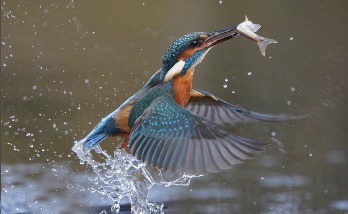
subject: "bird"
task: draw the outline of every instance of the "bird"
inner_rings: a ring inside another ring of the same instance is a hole
[[[263,150],[265,142],[246,138],[235,135],[226,130],[225,125],[251,121],[259,121],[278,122],[288,120],[289,116],[285,114],[269,114],[254,112],[228,102],[208,92],[193,87],[192,82],[196,66],[201,63],[208,52],[215,46],[238,36],[237,25],[218,30],[207,32],[195,32],[186,34],[173,42],[163,55],[161,68],[151,77],[143,87],[115,110],[102,119],[86,137],[76,142],[73,148],[74,151],[81,150],[86,151],[91,150],[101,143],[104,139],[110,136],[122,136],[126,140],[117,147],[122,148],[129,147],[130,153],[143,162],[161,170],[190,174],[218,173],[230,169],[236,164],[242,163],[247,159],[254,157],[255,153]]]

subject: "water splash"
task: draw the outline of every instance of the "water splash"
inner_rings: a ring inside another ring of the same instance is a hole
[[[151,169],[144,163],[138,160],[124,149],[116,149],[112,155],[109,154],[98,145],[93,149],[96,153],[98,160],[94,159],[91,150],[86,150],[81,146],[76,146],[72,149],[77,155],[80,160],[80,163],[89,165],[97,175],[94,181],[94,183],[99,186],[88,188],[92,192],[97,192],[110,198],[115,203],[111,208],[111,213],[119,213],[120,209],[120,200],[125,197],[129,198],[131,202],[131,210],[135,213],[162,213],[163,206],[163,202],[148,202],[148,197],[151,187],[155,185],[163,185],[167,187],[174,185],[180,185],[187,186],[190,184],[191,178],[200,176],[163,172],[157,169]],[[168,177],[170,178],[168,182]]]

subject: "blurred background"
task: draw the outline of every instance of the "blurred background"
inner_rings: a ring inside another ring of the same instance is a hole
[[[261,24],[260,35],[276,39],[279,44],[270,44],[264,58],[255,43],[243,38],[236,38],[214,48],[196,69],[194,86],[212,93],[228,101],[254,111],[269,113],[285,113],[307,116],[301,120],[273,124],[265,123],[245,124],[234,127],[230,130],[241,136],[258,139],[268,139],[269,145],[255,158],[224,173],[206,175],[192,180],[189,187],[172,187],[154,186],[149,198],[165,202],[165,213],[348,213],[348,101],[348,30],[346,26],[348,18],[348,2],[344,0],[326,1],[317,0],[305,1],[228,1],[224,0],[160,1],[98,1],[86,0],[46,1],[1,0],[1,213],[99,213],[105,210],[109,213],[112,201],[106,197],[90,191],[89,187],[99,187],[91,178],[96,175],[85,165],[80,165],[80,161],[71,150],[75,140],[83,138],[100,119],[115,109],[126,99],[142,87],[151,75],[160,68],[162,54],[176,38],[193,31],[210,31],[238,24],[243,21],[246,14],[252,22]],[[116,139],[107,139],[101,146],[112,151],[117,146]],[[120,210],[128,210],[128,206],[122,206]]]

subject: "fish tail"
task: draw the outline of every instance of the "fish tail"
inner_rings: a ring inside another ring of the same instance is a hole
[[[261,52],[264,57],[265,55],[266,47],[271,43],[277,43],[277,41],[269,38],[264,38],[264,37],[260,39],[261,40],[257,42],[258,45]]]

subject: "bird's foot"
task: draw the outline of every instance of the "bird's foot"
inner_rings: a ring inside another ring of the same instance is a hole
[[[123,133],[125,134],[121,134],[121,136],[125,138],[123,142],[124,143],[119,144],[117,147],[118,149],[125,148],[126,148],[128,144],[129,134]]]

